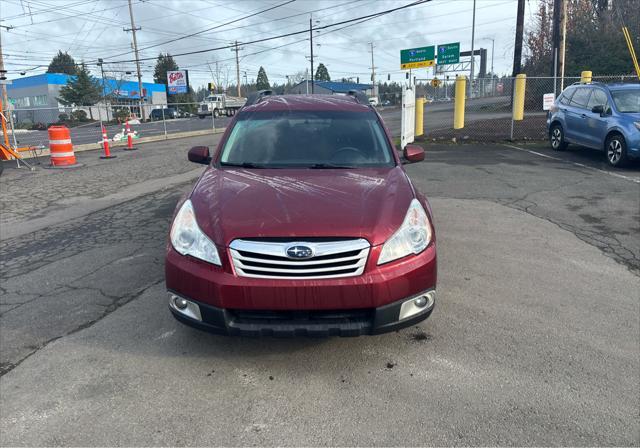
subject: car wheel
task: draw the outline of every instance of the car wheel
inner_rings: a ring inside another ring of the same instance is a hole
[[[564,139],[564,133],[561,125],[555,124],[551,127],[549,135],[551,147],[553,150],[560,151],[567,149],[568,143]]]
[[[608,138],[605,145],[606,149],[607,160],[609,164],[614,167],[618,167],[624,165],[627,158],[626,143],[623,136],[618,134],[614,134]]]

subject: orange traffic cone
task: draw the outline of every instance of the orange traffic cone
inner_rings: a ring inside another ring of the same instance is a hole
[[[102,140],[104,151],[104,155],[100,156],[101,159],[109,159],[116,158],[117,156],[110,153],[109,143],[108,141],[107,132],[105,126],[102,126]]]
[[[128,121],[126,121],[126,127],[127,143],[127,147],[123,149],[128,150],[136,150],[139,148],[134,147],[133,144],[132,140],[133,138],[133,134],[131,130],[130,125]]]

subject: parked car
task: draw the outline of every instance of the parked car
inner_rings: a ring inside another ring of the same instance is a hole
[[[205,146],[192,147],[188,155],[190,161],[208,165],[190,193],[177,205],[166,249],[165,270],[170,312],[181,322],[207,331],[237,335],[287,335],[352,336],[383,333],[412,325],[427,318],[433,310],[436,294],[436,243],[431,210],[426,198],[412,185],[379,115],[362,93],[355,96],[322,95],[310,96],[294,95],[274,96],[263,94],[252,100],[235,116],[214,153]],[[424,160],[424,150],[418,146],[406,145],[404,155],[409,162]]]
[[[370,105],[374,107],[379,105],[379,101],[377,97],[372,97],[368,99]]]
[[[390,100],[386,100],[382,102],[382,106],[391,106],[392,104]]]
[[[603,84],[599,83],[583,84],[578,83],[566,88],[556,100],[547,116],[547,127],[551,147],[555,150],[565,150],[570,143],[601,150],[606,154],[607,162],[612,166],[622,166],[628,159],[640,157],[640,84]]]
[[[172,107],[167,107],[165,108],[153,109],[150,115],[150,119],[153,121],[167,119],[172,119],[179,118],[180,114],[178,110]]]

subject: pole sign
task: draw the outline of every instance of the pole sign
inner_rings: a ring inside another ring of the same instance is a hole
[[[439,45],[438,44],[437,65],[458,64],[460,59],[460,42],[451,43]]]
[[[543,110],[550,110],[552,107],[555,101],[555,95],[552,93],[547,93],[543,95]]]
[[[401,50],[400,56],[401,62],[401,68],[402,70],[434,66],[435,64],[435,46],[430,46],[428,47],[422,47],[418,48]]]
[[[171,95],[187,93],[188,91],[188,76],[186,70],[178,70],[176,71],[167,71],[167,79],[168,93]]]

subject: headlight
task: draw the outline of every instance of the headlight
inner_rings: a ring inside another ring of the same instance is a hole
[[[638,122],[634,122],[635,127],[639,130],[640,130],[640,121]]]
[[[189,255],[202,260],[216,265],[221,266],[221,262],[216,248],[212,241],[201,231],[197,224],[192,204],[190,200],[186,200],[181,207],[176,216],[173,222],[170,234],[172,244],[176,251],[183,255]]]
[[[384,243],[378,262],[378,265],[386,263],[403,257],[412,253],[417,254],[425,250],[432,238],[432,231],[428,216],[420,203],[417,199],[413,199],[402,224],[389,240]]]

